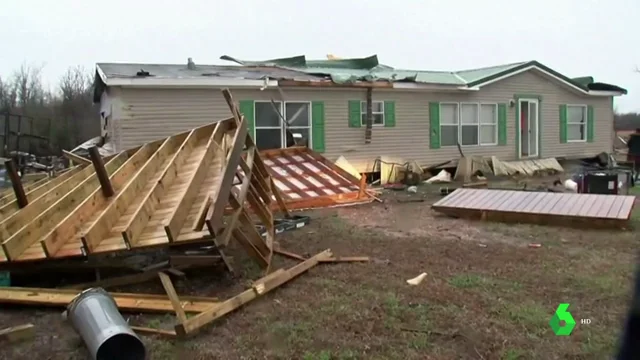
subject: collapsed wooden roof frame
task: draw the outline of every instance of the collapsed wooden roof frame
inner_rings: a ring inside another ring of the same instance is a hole
[[[163,139],[93,162],[93,166],[79,165],[60,176],[26,193],[29,203],[20,209],[15,200],[8,199],[0,209],[0,239],[2,246],[0,261],[37,260],[111,252],[151,246],[170,245],[212,239],[220,249],[226,246],[231,238],[236,239],[261,267],[268,269],[271,261],[274,236],[272,202],[274,198],[285,216],[289,216],[285,203],[273,182],[247,130],[247,122],[240,113],[228,90],[222,91],[233,114],[230,118]],[[267,229],[266,240],[259,234],[247,212],[245,200]],[[239,168],[247,174],[237,195],[230,191]],[[224,210],[229,203],[235,211],[226,225],[223,220]],[[161,211],[156,211],[166,197],[176,203]],[[143,232],[156,236],[142,241]],[[161,232],[149,232],[147,228],[157,226]],[[115,232],[118,237],[106,239]],[[109,186],[115,191],[110,196]],[[205,224],[209,231],[203,231]],[[71,250],[65,249],[71,243]],[[195,169],[182,172],[190,167]]]

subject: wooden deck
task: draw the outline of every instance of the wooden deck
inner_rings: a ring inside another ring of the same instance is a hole
[[[263,267],[268,268],[271,259],[274,230],[271,202],[276,199],[282,210],[288,214],[281,196],[269,183],[268,172],[248,132],[248,126],[228,93],[228,100],[233,117],[128,150],[106,159],[104,168],[115,194],[106,196],[95,170],[96,164],[80,165],[45,183],[39,183],[27,191],[28,204],[21,209],[10,195],[4,195],[0,204],[0,263],[9,263],[70,257],[105,253],[207,240],[218,243],[219,238],[224,239],[224,246],[232,238],[238,240],[248,253]],[[245,198],[268,229],[267,240],[262,238],[246,214]],[[239,194],[232,193],[233,180],[239,168],[249,173]],[[233,219],[225,224],[223,216],[228,203],[236,210]]]
[[[459,189],[432,205],[433,209],[444,214],[456,217],[497,221],[585,227],[624,227],[628,222],[635,203],[635,196],[587,194],[539,192],[531,192],[508,190],[469,189]]]

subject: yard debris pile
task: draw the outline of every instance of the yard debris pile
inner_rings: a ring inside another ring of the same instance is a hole
[[[300,147],[260,153],[248,132],[248,124],[228,90],[222,90],[232,114],[230,118],[102,158],[94,146],[88,149],[91,160],[72,152],[64,153],[76,165],[51,179],[27,185],[17,182],[13,193],[4,193],[0,201],[0,270],[12,275],[55,273],[56,269],[96,270],[96,281],[46,287],[11,287],[9,281],[0,288],[0,302],[35,306],[66,307],[87,289],[108,288],[159,280],[167,295],[111,292],[109,296],[121,311],[176,313],[176,323],[171,331],[133,325],[134,332],[174,336],[186,336],[196,333],[204,326],[302,274],[320,263],[369,261],[367,257],[337,257],[328,249],[308,258],[283,249],[275,240],[276,233],[301,227],[308,223],[308,217],[292,215],[288,210],[365,203],[373,200],[363,181],[342,170],[316,153]],[[186,270],[207,275],[215,266],[222,266],[234,273],[233,261],[226,251],[238,245],[250,259],[259,266],[264,275],[246,290],[226,300],[209,297],[179,296],[171,278],[184,278]],[[273,268],[273,254],[296,260],[298,264],[291,267]],[[106,268],[120,270],[118,276],[102,277]],[[121,274],[124,267],[137,271]]]

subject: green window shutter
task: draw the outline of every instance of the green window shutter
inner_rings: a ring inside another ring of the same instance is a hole
[[[349,100],[348,104],[349,120],[349,127],[356,128],[362,127],[361,122],[361,101],[359,100]]]
[[[241,100],[239,103],[239,110],[244,116],[248,120],[247,126],[248,124],[248,132],[253,139],[255,139],[255,133],[254,131],[255,127],[254,100]]]
[[[324,102],[320,101],[313,101],[312,104],[312,149],[317,152],[321,153],[325,151],[325,111]]]
[[[385,101],[384,104],[384,126],[387,127],[395,127],[396,123],[395,110],[395,101]]]
[[[436,102],[429,103],[430,133],[430,149],[440,149],[440,103]]]
[[[498,104],[498,145],[503,146],[507,145],[507,104]]]
[[[593,106],[588,106],[587,111],[587,142],[593,142],[594,140],[594,129],[595,131],[594,125],[595,127],[594,120],[594,110]]]
[[[568,132],[567,125],[567,105],[560,105],[559,110],[559,125],[560,143],[567,143],[567,136]]]

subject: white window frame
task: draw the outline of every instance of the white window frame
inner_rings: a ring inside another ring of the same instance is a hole
[[[382,115],[382,122],[383,123],[379,124],[372,123],[372,126],[377,127],[384,127],[386,121],[385,117],[384,108],[384,101],[372,101],[372,116],[375,115]],[[361,126],[366,126],[366,121],[363,121],[363,115],[367,116],[366,115],[366,101],[361,101],[360,106],[360,114]],[[381,104],[381,111],[373,111],[373,104],[374,104],[377,103]],[[363,110],[363,104],[365,108],[364,112]]]
[[[491,103],[481,102],[478,109],[479,123],[478,136],[479,142],[479,146],[497,146],[499,141],[498,136],[499,132],[498,129],[499,125],[498,104],[496,103]],[[495,142],[491,143],[482,143],[480,135],[481,133],[481,125],[490,126],[495,126],[495,131],[494,136]],[[482,106],[493,106],[495,111],[494,112],[494,121],[492,124],[486,123],[482,123],[481,110]]]
[[[587,130],[588,122],[588,106],[584,104],[567,104],[567,111],[566,115],[567,121],[567,143],[580,143],[587,142],[587,136],[588,128]],[[569,138],[569,127],[572,125],[583,125],[584,127],[583,135],[584,135],[583,139],[571,140]],[[576,108],[578,107],[583,109],[584,118],[584,122],[571,122],[569,115],[569,108],[573,108],[571,107]]]
[[[278,101],[274,100],[274,102],[280,106],[278,110],[284,119],[287,120],[286,107],[286,103],[294,103],[299,104],[301,103],[308,104],[308,126],[287,126],[290,130],[301,129],[308,129],[309,137],[307,140],[310,148],[312,144],[312,114],[311,101]],[[261,103],[266,103],[272,105],[272,101],[256,100],[254,103],[254,122],[253,137],[257,143],[256,135],[258,129],[280,129],[281,143],[281,148],[286,148],[286,136],[284,120],[279,117],[280,126],[258,126],[257,117],[256,104]]]
[[[457,141],[461,147],[497,146],[499,141],[498,136],[498,103],[480,102],[441,102],[439,105],[441,114],[441,105],[456,105],[458,114],[457,115],[458,121],[457,125],[445,124],[443,125],[440,120],[440,129],[444,126],[458,126],[458,136]],[[477,135],[478,143],[471,145],[463,145],[461,140],[462,136],[462,126],[477,126]],[[461,109],[463,105],[475,105],[477,108],[477,124],[463,124],[461,116],[462,112]],[[482,143],[480,133],[482,125],[495,127],[495,142],[491,143]],[[482,122],[481,111],[481,106],[493,106],[495,110],[494,122],[490,124]],[[457,144],[453,145],[441,145],[441,147],[446,147],[457,146]],[[442,138],[440,138],[440,144],[442,144]],[[441,130],[440,135],[441,137]]]
[[[460,140],[461,127],[460,110],[460,103],[454,102],[440,102],[439,105],[439,114],[442,114],[442,105],[455,105],[457,114],[457,122],[455,125],[451,124],[442,124],[442,118],[440,115],[439,123],[440,129],[439,133],[440,137],[440,143],[441,147],[450,147],[457,146],[457,144],[449,145],[442,145],[442,127],[445,126],[451,127],[456,126],[457,128],[457,142],[461,141]]]

